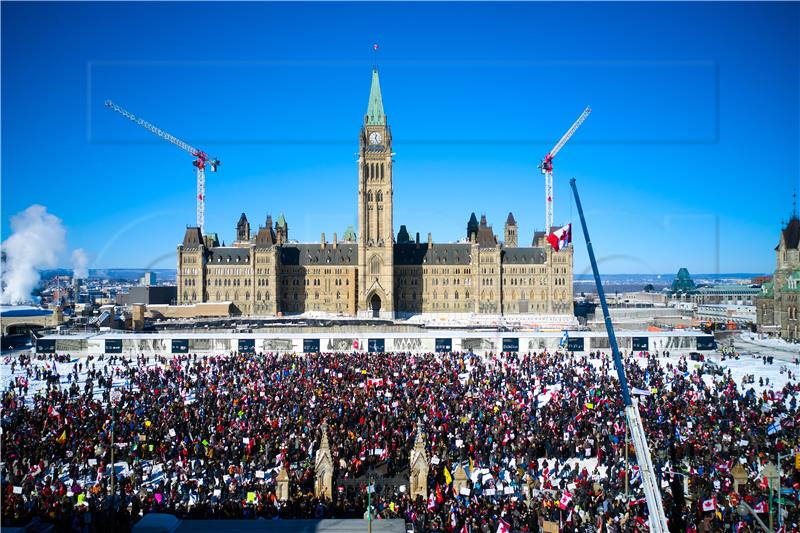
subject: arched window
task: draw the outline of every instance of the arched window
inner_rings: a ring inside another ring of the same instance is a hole
[[[384,176],[384,166],[382,163],[380,166],[379,164],[380,172],[380,180],[383,180]]]
[[[370,274],[376,276],[380,275],[381,266],[381,262],[379,256],[374,256],[370,261]]]
[[[196,301],[197,300],[196,293],[194,290],[192,293],[192,301]]]
[[[458,291],[455,291],[454,295],[454,299],[457,300],[459,299],[459,295]]]

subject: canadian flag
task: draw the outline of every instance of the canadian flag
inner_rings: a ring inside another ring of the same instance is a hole
[[[759,513],[764,513],[768,512],[768,505],[766,501],[762,501],[753,507],[754,512]]]
[[[501,518],[499,520],[498,527],[496,533],[511,533],[511,529],[510,524]]]
[[[569,244],[571,243],[571,223],[549,234],[547,238],[548,242],[550,243],[554,250],[559,251],[565,248]]]
[[[716,499],[715,497],[710,499],[702,501],[702,510],[705,511],[712,511],[716,509]]]
[[[429,496],[428,502],[427,506],[428,510],[435,510],[436,506],[436,502],[434,498],[434,494],[431,492]]]
[[[566,510],[567,506],[568,506],[572,499],[572,494],[565,490],[561,498],[559,503],[559,507],[563,510]]]

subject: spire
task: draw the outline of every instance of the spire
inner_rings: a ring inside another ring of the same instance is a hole
[[[512,213],[513,212],[509,212],[506,222],[506,225],[516,225],[516,221]]]
[[[279,216],[278,221],[277,219],[276,227],[285,227],[286,225],[286,221],[282,212]]]
[[[385,125],[386,121],[386,117],[384,113],[379,80],[378,72],[377,68],[374,68],[372,74],[372,81],[366,118],[366,124],[371,125]]]
[[[793,189],[793,202],[791,220],[794,220],[798,219],[797,204],[797,196],[796,189],[797,188]]]

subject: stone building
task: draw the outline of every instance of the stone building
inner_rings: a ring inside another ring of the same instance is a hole
[[[776,267],[772,279],[762,285],[761,293],[756,302],[757,310],[757,322],[758,332],[776,334],[787,340],[800,340],[800,321],[798,317],[798,296],[800,296],[800,219],[795,208],[791,217],[782,231],[779,243],[775,249],[776,253]]]
[[[417,232],[413,240],[404,224],[394,235],[392,133],[384,112],[378,70],[373,70],[368,106],[359,136],[358,183],[358,232],[349,227],[340,242],[335,232],[330,243],[322,233],[319,243],[297,243],[289,240],[289,225],[282,214],[274,224],[270,216],[253,232],[244,212],[236,225],[236,241],[221,247],[215,234],[203,236],[197,227],[187,228],[182,244],[177,247],[178,304],[230,301],[238,312],[245,315],[293,314],[316,311],[356,316],[392,318],[424,313],[572,315],[573,246],[556,253],[546,241],[547,232],[536,232],[530,247],[518,247],[519,232],[516,220],[509,212],[504,229],[504,242],[500,242],[484,216],[479,221],[473,212],[469,219],[465,239],[456,243],[434,243],[430,232],[422,243]]]

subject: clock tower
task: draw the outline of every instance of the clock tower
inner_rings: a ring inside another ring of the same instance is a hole
[[[392,161],[391,134],[383,108],[378,72],[376,67],[372,73],[372,81],[367,112],[361,129],[358,168],[358,316],[392,318],[394,314],[393,214]]]

